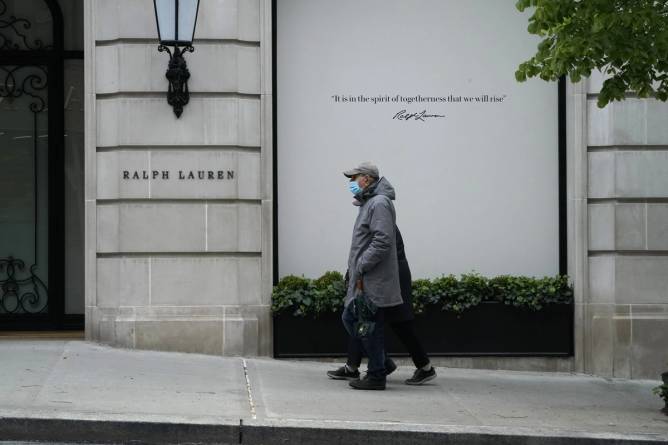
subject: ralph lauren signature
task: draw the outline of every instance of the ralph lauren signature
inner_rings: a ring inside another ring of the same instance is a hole
[[[429,118],[442,118],[446,115],[431,114],[427,114],[426,110],[416,113],[409,113],[405,110],[402,110],[394,115],[393,119],[408,121],[410,120],[421,121],[425,121]]]

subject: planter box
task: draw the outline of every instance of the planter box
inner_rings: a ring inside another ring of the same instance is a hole
[[[452,313],[442,311],[437,307],[430,307],[422,314],[416,316],[415,321],[416,332],[429,355],[434,356],[571,356],[573,352],[573,304],[549,304],[539,311],[518,308],[495,302],[486,302],[468,310],[459,317]],[[303,357],[334,357],[346,355],[347,337],[338,313],[327,314],[317,319],[294,317],[289,312],[274,316],[274,355],[278,358]],[[386,343],[388,352],[393,355],[407,355],[405,350],[396,338],[389,324],[386,329]]]

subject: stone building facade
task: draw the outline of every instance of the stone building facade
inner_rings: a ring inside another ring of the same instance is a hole
[[[597,93],[603,84],[600,76],[593,77],[570,88],[568,113],[569,119],[569,243],[571,247],[569,270],[576,286],[576,370],[611,377],[640,378],[654,378],[668,366],[668,349],[664,346],[668,333],[668,261],[665,254],[668,244],[668,124],[668,103],[631,97],[601,109],[596,106]]]
[[[272,183],[271,4],[266,0],[204,0],[199,7],[195,51],[185,57],[193,76],[189,84],[190,100],[179,120],[165,101],[166,54],[157,52],[154,10],[152,1],[85,1],[86,119],[86,251],[86,337],[123,347],[174,350],[222,355],[271,355],[270,297],[272,282]],[[204,182],[196,175],[206,171]]]
[[[273,339],[270,296],[275,277],[273,89],[272,0],[201,0],[194,51],[186,56],[191,73],[190,100],[179,120],[165,101],[167,55],[158,52],[153,4],[150,0],[87,0],[83,3],[84,131],[83,163],[77,168],[83,169],[83,214],[80,246],[84,265],[81,280],[86,338],[120,347],[226,355],[271,356]],[[442,361],[449,365],[585,372],[609,377],[654,378],[668,367],[668,248],[668,104],[631,97],[600,110],[595,104],[602,79],[595,77],[566,87],[567,150],[567,222],[568,272],[575,287],[575,356],[563,359],[535,358],[450,358]],[[67,279],[77,281],[77,273]]]

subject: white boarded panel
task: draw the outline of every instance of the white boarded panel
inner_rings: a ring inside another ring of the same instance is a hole
[[[538,40],[526,32],[528,13],[518,13],[514,0],[277,0],[277,90],[279,275],[292,273],[316,276],[329,269],[344,271],[355,213],[342,171],[364,160],[373,160],[397,190],[396,210],[414,277],[432,277],[475,270],[489,276],[500,274],[550,275],[558,273],[558,85],[534,80],[519,85],[514,78],[515,67],[534,53]],[[389,102],[336,102],[332,96],[389,96]],[[399,112],[445,115],[420,121],[392,119]],[[438,102],[392,102],[397,95],[443,98]],[[464,103],[464,97],[482,98]],[[462,102],[451,101],[461,96]]]

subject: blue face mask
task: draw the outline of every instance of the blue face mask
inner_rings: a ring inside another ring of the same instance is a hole
[[[354,180],[349,182],[349,189],[353,195],[357,195],[361,193],[364,190],[358,185],[357,181]]]

